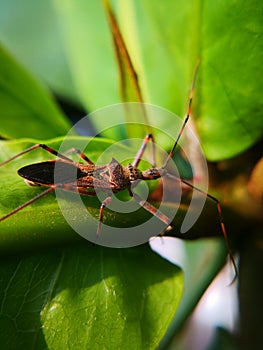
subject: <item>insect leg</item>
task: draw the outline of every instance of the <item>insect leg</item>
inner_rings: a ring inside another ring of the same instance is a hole
[[[88,163],[92,165],[94,165],[94,163],[82,152],[80,150],[73,147],[73,148],[70,149],[64,153],[64,155],[68,155],[73,153],[77,153],[80,157]]]
[[[56,187],[62,189],[66,191],[78,193],[84,195],[92,196],[96,196],[96,192],[92,190],[91,186],[86,188],[77,186],[70,183],[68,184],[57,184]]]
[[[138,195],[136,193],[132,193],[133,198],[146,210],[152,214],[156,217],[161,221],[167,225],[167,226],[164,232],[171,230],[173,227],[172,223],[171,225],[171,220],[164,214],[163,213],[148,202],[143,199]]]
[[[194,190],[198,191],[198,192],[214,201],[216,204],[217,210],[220,226],[221,231],[223,235],[230,259],[234,269],[235,273],[234,280],[233,278],[233,283],[238,275],[238,270],[229,244],[228,237],[228,236],[223,218],[222,213],[221,205],[218,199],[210,194],[182,179],[173,175],[174,176],[170,176],[172,178],[177,180],[186,185]],[[167,176],[169,176],[170,175],[168,173]]]
[[[36,144],[32,146],[13,156],[5,161],[0,163],[0,167],[23,155],[32,151],[36,149],[41,148],[52,154],[57,156],[58,157],[67,161],[73,162],[72,160],[65,156],[61,154],[52,148],[51,148],[44,144]]]
[[[101,226],[103,221],[104,213],[105,208],[109,205],[112,199],[111,195],[110,197],[109,195],[102,203],[100,209],[99,224],[98,223],[97,233],[97,237],[99,237],[101,232]]]
[[[95,196],[96,194],[96,192],[91,191],[87,191],[87,189],[79,188],[75,186],[73,186],[69,184],[65,184],[61,185],[56,185],[49,188],[38,195],[34,197],[28,201],[16,208],[7,214],[0,218],[0,222],[4,220],[33,203],[47,194],[53,191],[57,188],[60,188],[65,190],[68,191],[79,193],[84,195]]]
[[[147,134],[144,138],[144,139],[140,148],[136,155],[132,164],[135,168],[136,167],[139,165],[142,156],[145,151],[146,147],[150,140],[152,143],[153,158],[153,162],[152,166],[154,167],[156,166],[155,151],[155,145],[154,141],[153,136],[152,134]]]
[[[28,201],[18,207],[7,214],[0,218],[0,222],[6,219],[19,211],[23,209],[29,205],[33,203],[49,193],[55,190],[55,187],[51,187],[49,188],[38,195],[34,197]]]

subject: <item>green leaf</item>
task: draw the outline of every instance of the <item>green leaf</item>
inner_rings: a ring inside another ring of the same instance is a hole
[[[257,75],[261,76],[263,72],[262,67],[263,47],[260,35],[262,31],[262,15],[263,9],[262,2],[255,0],[248,3],[244,1],[231,1],[226,8],[223,4],[217,7],[208,0],[204,8],[203,15],[207,19],[202,25],[203,51],[203,73],[201,77],[203,81],[201,93],[203,97],[200,119],[196,121],[207,156],[213,160],[231,157],[245,150],[262,137],[263,121],[261,114],[262,106],[261,92],[263,87],[262,79],[254,79]],[[224,23],[223,30],[220,23]]]
[[[68,65],[67,58],[63,45],[59,21],[53,6],[52,0],[37,2],[33,0],[26,0],[22,3],[20,0],[0,1],[0,40],[4,45],[25,68],[35,76],[49,86],[55,94],[74,101],[78,101],[71,77]]]
[[[120,102],[117,66],[112,45],[109,28],[107,22],[106,15],[101,1],[80,1],[77,3],[71,0],[61,1],[54,0],[55,8],[61,24],[62,31],[72,76],[79,99],[84,107],[88,110],[93,110],[109,104]]]
[[[180,300],[183,288],[182,281],[182,274],[179,269],[157,256],[145,245],[140,247],[127,249],[109,249],[95,246],[83,241],[82,245],[43,254],[34,255],[20,259],[12,259],[1,264],[1,277],[0,281],[1,299],[0,329],[3,349],[47,348],[54,349],[95,349],[108,348],[155,349],[166,331]]]
[[[181,116],[185,115],[187,102],[195,61],[200,57],[201,63],[196,89],[193,114],[197,123],[199,134],[207,157],[211,160],[220,160],[234,156],[250,147],[262,136],[263,120],[261,115],[262,105],[261,91],[263,87],[262,79],[254,78],[262,75],[262,42],[261,38],[263,5],[261,1],[253,0],[248,3],[243,1],[217,2],[206,1],[201,5],[198,1],[185,2],[181,1],[161,3],[157,1],[146,1],[140,2],[127,1],[118,3],[119,7],[118,17],[131,57],[136,59],[136,68],[142,80],[143,94],[149,97],[150,102],[166,107]]]
[[[47,91],[7,53],[3,47],[0,47],[0,85],[1,115],[0,136],[7,138],[34,137],[42,139],[62,135],[68,131],[70,124],[55,103]]]

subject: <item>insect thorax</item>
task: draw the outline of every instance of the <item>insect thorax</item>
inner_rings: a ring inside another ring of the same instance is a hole
[[[128,166],[124,166],[119,163],[116,159],[112,158],[111,162],[109,163],[108,168],[110,176],[110,182],[117,191],[124,189],[129,187],[131,183],[137,179],[141,179],[141,174],[140,170],[134,167],[133,165],[129,164]]]

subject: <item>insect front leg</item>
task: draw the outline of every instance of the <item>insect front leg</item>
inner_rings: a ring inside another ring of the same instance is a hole
[[[151,140],[152,144],[153,160],[153,162],[152,166],[155,167],[156,165],[156,164],[155,145],[153,135],[151,134],[147,134],[144,138],[144,139],[140,148],[136,155],[132,164],[135,168],[136,167],[138,166],[145,151],[146,147]]]
[[[112,199],[111,195],[110,197],[109,195],[102,203],[100,208],[100,212],[98,228],[97,229],[97,237],[99,237],[101,232],[101,227],[103,222],[104,212],[105,208],[109,205]]]

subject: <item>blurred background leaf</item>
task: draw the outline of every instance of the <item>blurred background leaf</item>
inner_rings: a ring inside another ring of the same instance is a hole
[[[255,79],[262,71],[262,42],[260,38],[262,6],[260,1],[254,0],[247,3],[243,1],[231,1],[226,5],[220,1],[212,4],[208,1],[201,6],[199,2],[168,1],[164,3],[145,0],[141,2],[114,0],[113,4],[132,59],[139,76],[145,101],[165,107],[182,117],[185,113],[190,84],[196,59],[201,56],[201,65],[196,88],[196,97],[194,101],[194,112],[200,137],[207,157],[211,160],[219,160],[229,158],[238,154],[254,144],[262,135],[261,100],[262,79]],[[110,35],[101,1],[91,2],[66,0],[62,1],[48,1],[41,5],[29,0],[22,4],[15,0],[0,3],[0,37],[7,47],[32,71],[49,83],[57,94],[75,101],[85,107],[86,111],[95,109],[108,104],[119,102],[117,65],[115,61]],[[7,14],[16,21],[15,29]]]
[[[46,138],[54,136],[63,135],[68,131],[70,124],[66,117],[55,103],[46,89],[40,84],[25,70],[1,47],[0,50],[0,92],[1,108],[1,125],[0,136],[6,138],[28,137],[32,136],[40,138]]]
[[[22,4],[19,0],[3,1],[0,2],[0,40],[16,59],[28,69],[28,71],[49,85],[56,94],[60,96],[64,96],[68,99],[78,101],[72,81],[62,40],[59,22],[53,7],[52,1],[48,0],[44,2],[37,2],[30,0],[25,0]]]
[[[182,117],[186,112],[186,105],[195,62],[200,57],[201,63],[196,90],[196,97],[194,101],[194,115],[197,122],[197,128],[206,155],[209,160],[217,161],[235,156],[248,148],[262,137],[263,121],[261,116],[262,104],[261,92],[263,87],[262,79],[254,79],[258,75],[262,75],[263,44],[261,39],[262,25],[262,4],[257,0],[253,0],[248,3],[243,1],[231,1],[226,4],[222,1],[211,2],[207,1],[201,4],[197,1],[171,1],[163,3],[156,1],[149,1],[135,2],[131,0],[124,3],[118,0],[119,19],[131,54],[138,66],[137,70],[142,80],[142,84],[150,102],[163,106]]]

